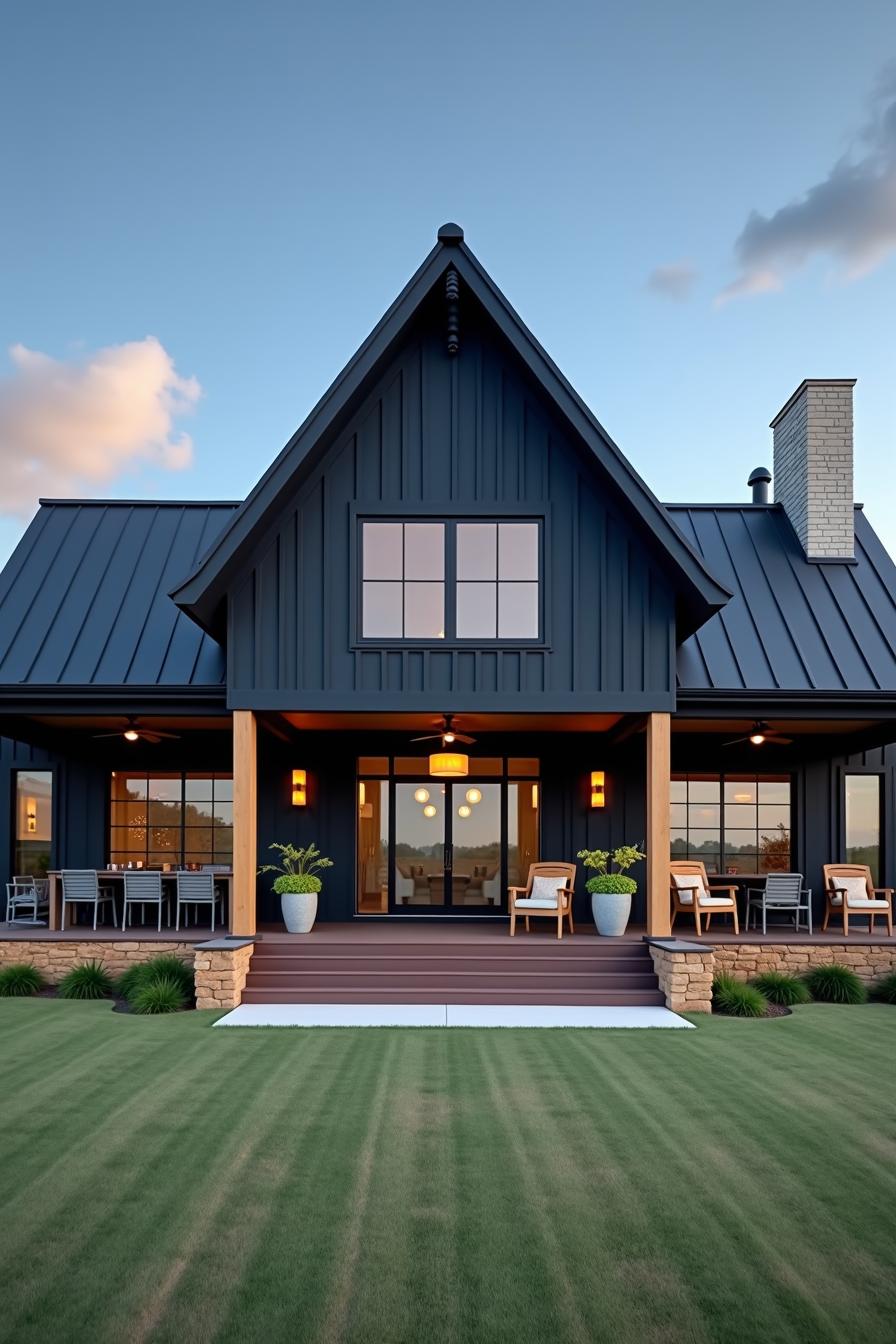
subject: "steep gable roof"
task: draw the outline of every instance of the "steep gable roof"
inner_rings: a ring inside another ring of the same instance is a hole
[[[216,630],[216,616],[229,580],[241,559],[277,513],[285,492],[293,488],[310,453],[369,384],[440,278],[452,266],[526,367],[531,376],[566,419],[576,436],[593,452],[596,462],[650,533],[666,560],[677,592],[682,635],[697,628],[725,604],[730,594],[716,579],[659,502],[523,322],[463,240],[463,231],[454,224],[440,228],[436,246],[234,515],[188,579],[171,592],[173,600],[207,630]]]

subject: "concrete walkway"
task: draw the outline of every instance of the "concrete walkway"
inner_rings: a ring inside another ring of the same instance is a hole
[[[409,1027],[625,1028],[692,1028],[693,1024],[664,1007],[643,1006],[627,1007],[455,1005],[419,1004],[245,1004],[234,1009],[214,1023],[215,1027],[288,1027],[311,1027],[315,1026],[366,1027],[404,1026]]]

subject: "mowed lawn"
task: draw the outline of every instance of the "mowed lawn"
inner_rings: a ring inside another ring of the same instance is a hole
[[[372,1341],[553,1341],[893,1341],[896,1329],[896,1007],[807,1007],[777,1021],[702,1020],[697,1031],[211,1030],[212,1013],[145,1020],[113,1013],[106,1003],[0,1001],[0,1339],[17,1341]]]

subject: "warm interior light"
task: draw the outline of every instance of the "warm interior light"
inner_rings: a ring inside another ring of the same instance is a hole
[[[605,805],[605,771],[593,771],[591,774],[591,808],[603,808]]]
[[[359,804],[362,808],[366,803],[366,786],[364,780],[359,783]]]
[[[303,769],[294,769],[292,772],[292,805],[298,807],[304,807],[307,803],[307,772]]]
[[[136,742],[139,738],[139,733],[135,730],[131,728],[124,731],[123,737],[130,742]]]
[[[458,778],[467,776],[469,768],[469,759],[467,755],[461,753],[447,752],[438,752],[429,756],[429,772],[433,777]]]
[[[37,828],[37,806],[36,799],[29,796],[26,800],[26,829],[28,833],[35,833]]]
[[[426,788],[422,787],[416,790],[414,794],[414,800],[423,805],[429,801],[430,793]]]
[[[429,804],[423,808],[423,815],[429,818],[435,817],[437,813],[437,809],[434,804]]]
[[[753,801],[753,796],[749,793],[735,793],[734,797],[734,801],[738,803],[749,803]]]
[[[451,744],[456,740],[453,732],[448,731],[443,734],[443,744]]]
[[[756,745],[760,745],[764,743],[766,739],[764,734],[760,732],[756,732],[751,734],[749,739],[752,744]]]
[[[533,783],[531,787],[531,804],[533,809],[537,811],[539,804],[539,787],[537,783]]]
[[[474,805],[479,803],[483,797],[480,789],[474,787],[466,790],[466,801],[469,803]]]
[[[458,809],[458,816],[462,818],[468,818],[472,813],[472,808],[466,804],[462,804]]]

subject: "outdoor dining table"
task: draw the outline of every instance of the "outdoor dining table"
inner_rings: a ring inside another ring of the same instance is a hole
[[[61,879],[61,870],[48,871],[49,885],[49,905],[48,926],[49,930],[60,930],[62,884]],[[120,868],[112,869],[96,869],[99,886],[113,887],[116,897],[123,896],[124,878],[127,871],[147,871],[146,869],[128,870]],[[212,875],[216,884],[221,884],[226,890],[226,911],[231,909],[233,869],[224,871],[215,870]],[[173,900],[176,894],[176,871],[163,872],[161,874],[163,888],[167,888]],[[117,908],[121,909],[120,901]]]

